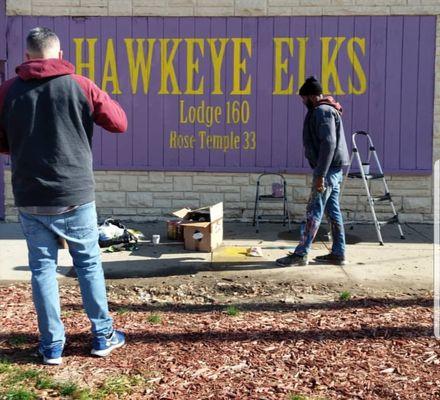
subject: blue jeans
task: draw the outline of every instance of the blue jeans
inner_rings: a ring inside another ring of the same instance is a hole
[[[344,256],[345,252],[345,235],[342,215],[340,209],[339,201],[340,187],[343,177],[342,168],[330,168],[325,178],[325,185],[326,189],[322,192],[318,192],[315,187],[315,177],[313,180],[312,188],[306,211],[306,222],[301,237],[300,242],[295,250],[295,254],[305,255],[309,253],[313,241],[318,231],[324,212],[325,212],[330,222],[333,242],[332,249],[332,253],[339,256]]]
[[[58,252],[58,245],[57,238],[62,237],[67,241],[69,249],[78,278],[82,296],[83,306],[91,323],[93,335],[98,337],[112,333],[112,319],[109,315],[104,276],[101,262],[100,249],[98,243],[97,216],[94,201],[80,206],[72,211],[57,215],[37,215],[20,212],[21,225],[27,242],[28,250],[29,264],[32,274],[32,288],[33,300],[37,314],[40,337],[40,345],[44,350],[64,345],[65,339],[64,327],[60,317],[60,303],[58,285],[56,275]]]

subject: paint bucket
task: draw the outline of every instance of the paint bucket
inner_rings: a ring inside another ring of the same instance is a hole
[[[370,163],[362,163],[362,165],[363,171],[365,175],[369,175],[370,173]]]
[[[167,222],[167,238],[170,240],[175,240],[182,241],[183,239],[183,228],[181,225],[181,221],[175,220],[170,220],[168,221]]]
[[[283,197],[284,193],[283,192],[283,185],[280,183],[276,182],[272,184],[272,196],[275,197]]]
[[[158,245],[160,242],[160,235],[156,234],[152,235],[152,244],[154,245]]]

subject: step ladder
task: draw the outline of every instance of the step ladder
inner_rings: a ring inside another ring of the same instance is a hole
[[[346,172],[345,178],[341,190],[340,199],[342,199],[344,188],[347,183],[348,179],[362,179],[366,192],[378,239],[381,246],[384,244],[381,232],[381,226],[388,224],[397,224],[401,240],[405,239],[399,219],[399,217],[395,207],[379,160],[371,137],[367,132],[361,131],[357,131],[352,136],[352,153],[349,166]],[[378,203],[389,203],[392,211],[393,215],[388,221],[378,221],[374,206]],[[356,143],[356,137],[359,135],[365,136],[368,142],[368,154],[366,162],[362,162],[358,147]],[[371,192],[371,188],[370,184],[372,180],[382,180],[383,184],[384,192],[381,196],[373,196]],[[350,229],[353,229],[353,225],[356,221],[356,216],[358,211],[359,201],[359,196],[357,196],[355,212],[352,221],[345,223],[352,225]],[[355,161],[356,161],[360,172],[350,172]],[[377,171],[372,174],[370,170],[371,162],[374,162]]]
[[[257,178],[256,193],[253,217],[253,226],[256,226],[256,232],[259,233],[259,225],[261,220],[265,218],[265,219],[283,223],[284,227],[287,221],[289,233],[291,230],[291,222],[288,209],[287,192],[287,185],[285,177],[281,174],[275,173],[263,173]],[[283,207],[281,216],[278,218],[272,215],[266,215],[260,214],[260,205],[264,202],[269,202],[271,203],[282,202]],[[261,194],[263,183],[262,181],[265,176],[271,178],[271,183],[278,185],[278,193],[274,192],[274,188],[271,194]]]

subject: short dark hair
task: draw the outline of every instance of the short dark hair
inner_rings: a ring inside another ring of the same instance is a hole
[[[41,54],[50,47],[57,42],[59,43],[59,39],[57,35],[50,29],[45,27],[37,27],[30,30],[27,36],[26,41],[27,50],[32,53]]]

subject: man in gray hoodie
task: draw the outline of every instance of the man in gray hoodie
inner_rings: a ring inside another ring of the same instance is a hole
[[[313,171],[313,182],[307,207],[305,227],[302,231],[300,242],[293,253],[277,260],[276,263],[281,266],[308,265],[308,254],[321,222],[324,212],[326,213],[330,222],[333,241],[332,252],[327,255],[316,257],[315,261],[340,265],[345,264],[345,236],[342,216],[339,203],[340,185],[343,178],[342,167],[349,164],[349,158],[341,116],[343,107],[331,97],[323,97],[321,84],[313,77],[309,77],[300,89],[299,93],[305,106],[309,109],[304,121],[303,134],[303,143],[306,157]]]

